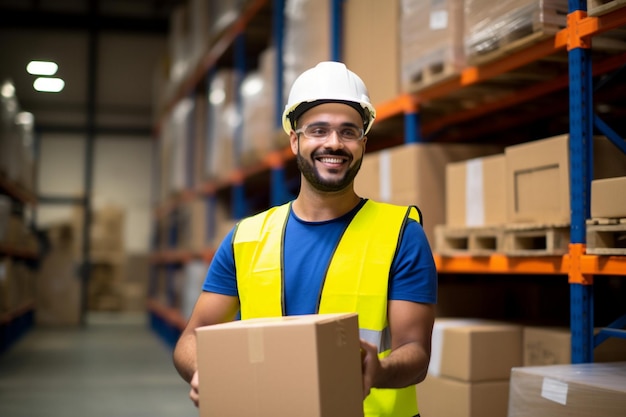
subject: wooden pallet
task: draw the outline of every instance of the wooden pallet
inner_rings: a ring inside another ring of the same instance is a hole
[[[418,92],[432,86],[445,81],[459,75],[460,73],[460,68],[452,62],[443,62],[436,62],[417,68],[409,77],[410,81],[408,84],[407,90],[412,93]]]
[[[488,50],[478,53],[472,53],[467,55],[467,60],[470,65],[481,65],[499,59],[540,42],[554,35],[560,30],[564,28],[566,23],[566,17],[563,18],[563,25],[544,23],[539,20],[536,11],[528,11],[533,14],[526,19],[522,19],[528,23],[509,32],[505,36],[489,39],[494,42]],[[556,16],[566,16],[567,11],[543,9],[541,13]]]
[[[439,225],[435,227],[435,251],[444,256],[464,255],[479,256],[488,256],[494,253],[501,251],[503,239],[503,228],[497,226],[475,227],[452,227],[445,225]]]
[[[605,255],[626,255],[626,218],[613,218],[609,219],[599,218],[587,219],[586,232],[587,247],[586,251],[588,254]]]
[[[611,12],[622,7],[626,6],[626,0],[587,0],[587,10],[589,16],[600,16]]]
[[[570,236],[570,224],[545,225],[537,224],[508,224],[504,229],[504,245],[503,252],[509,256],[557,256],[566,254],[569,250]]]

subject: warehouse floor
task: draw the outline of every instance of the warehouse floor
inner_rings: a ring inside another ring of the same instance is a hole
[[[119,315],[121,314],[88,314],[85,326],[80,328],[62,329],[34,327],[0,356],[0,417],[142,417],[197,416],[198,412],[188,398],[188,386],[177,374],[172,364],[171,351],[148,326],[145,314]]]

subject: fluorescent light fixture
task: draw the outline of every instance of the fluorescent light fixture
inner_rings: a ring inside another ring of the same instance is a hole
[[[64,87],[65,83],[63,79],[59,78],[53,78],[39,77],[34,81],[33,86],[37,91],[44,92],[60,92]]]
[[[55,62],[45,61],[31,61],[27,66],[27,72],[33,75],[39,75],[48,76],[53,75],[58,71],[58,66]]]

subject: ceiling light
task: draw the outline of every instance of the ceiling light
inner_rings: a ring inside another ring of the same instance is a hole
[[[34,81],[33,86],[37,91],[44,92],[59,92],[63,89],[65,84],[63,79],[59,78],[53,78],[39,77]]]
[[[55,62],[45,61],[31,61],[27,66],[27,72],[33,75],[42,75],[46,76],[53,75],[57,72],[58,66]]]
[[[11,81],[5,81],[2,85],[0,89],[0,95],[5,98],[10,98],[14,96],[15,94],[15,88]]]

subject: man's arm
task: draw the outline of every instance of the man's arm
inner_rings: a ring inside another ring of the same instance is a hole
[[[365,395],[369,394],[370,388],[400,388],[419,383],[425,379],[430,361],[432,332],[434,321],[434,305],[397,300],[390,300],[388,307],[388,316],[391,335],[392,349],[389,356],[380,361],[377,356],[376,347],[363,341],[362,346],[366,353],[364,361],[364,387]]]
[[[196,338],[195,329],[199,327],[209,325],[230,321],[234,319],[239,307],[238,298],[209,292],[202,292],[197,301],[190,318],[175,347],[173,354],[173,361],[176,368],[182,378],[190,383],[197,369],[196,346]]]

